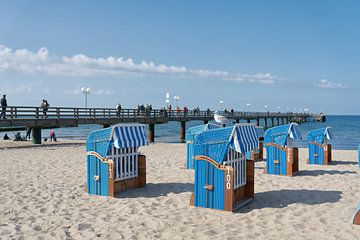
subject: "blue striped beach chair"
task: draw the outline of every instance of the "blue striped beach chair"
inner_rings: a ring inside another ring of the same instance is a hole
[[[258,149],[254,150],[250,152],[247,152],[246,155],[247,159],[257,161],[255,160],[259,160],[263,159],[263,147],[264,131],[263,127],[259,126],[256,126],[256,130],[259,142],[259,144]]]
[[[291,176],[298,172],[298,148],[294,148],[292,145],[293,141],[297,139],[301,139],[301,133],[296,123],[292,123],[271,128],[266,131],[264,137],[264,142],[266,149],[266,168],[264,169],[264,173],[269,174],[282,175]]]
[[[206,124],[205,124],[197,126],[190,128],[186,131],[186,139],[185,137],[186,143],[187,154],[186,167],[188,169],[194,169],[194,146],[193,144],[196,137],[203,132],[213,129],[216,129],[221,127],[221,126],[216,124],[210,123]]]
[[[258,137],[255,129],[255,125],[249,124],[237,124],[233,126],[216,129],[201,133],[194,141],[195,168],[194,191],[190,200],[190,204],[198,207],[211,208],[228,211],[234,211],[252,200],[254,195],[254,161],[246,160],[245,152],[254,150],[258,148]]]
[[[330,164],[332,160],[331,153],[331,145],[327,141],[332,139],[332,135],[330,131],[331,127],[327,127],[325,128],[317,129],[309,132],[307,136],[308,145],[309,151],[309,156],[308,163],[311,164],[315,164],[326,165]]]
[[[119,124],[111,127],[91,132],[87,138],[86,144],[87,160],[87,192],[90,194],[105,196],[113,196],[122,191],[139,187],[145,187],[146,183],[146,160],[145,156],[139,153],[138,148],[148,144],[145,134],[145,129],[144,125],[138,124]]]

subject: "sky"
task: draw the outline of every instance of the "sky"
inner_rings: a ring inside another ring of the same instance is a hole
[[[164,1],[67,1],[15,1],[0,1],[0,95],[7,94],[8,105],[31,106],[41,105],[41,99],[46,98],[51,106],[84,107],[84,96],[80,87],[89,87],[88,107],[114,107],[118,102],[125,108],[133,108],[140,104],[151,104],[156,108],[166,106],[165,94],[170,93],[170,105],[175,106],[174,96],[179,96],[178,104],[190,108],[211,109],[232,108],[238,111],[298,111],[306,109],[317,113],[359,115],[358,101],[360,94],[360,1],[307,0],[301,1],[211,1]]]

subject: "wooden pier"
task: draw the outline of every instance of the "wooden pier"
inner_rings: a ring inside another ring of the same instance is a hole
[[[155,130],[155,125],[175,121],[180,122],[180,138],[183,143],[185,138],[186,121],[202,121],[206,123],[213,120],[214,111],[195,111],[189,110],[185,113],[174,110],[169,112],[156,109],[149,111],[140,111],[137,109],[123,109],[119,112],[113,108],[81,108],[59,107],[50,107],[45,115],[40,107],[20,106],[8,106],[6,110],[6,119],[0,119],[0,131],[10,131],[13,129],[32,128],[33,143],[37,144],[41,143],[41,129],[65,127],[75,127],[85,124],[98,124],[106,127],[120,123],[131,123],[136,122],[150,125],[148,134],[149,142],[154,142]],[[294,122],[300,123],[304,122],[313,121],[318,117],[318,115],[307,113],[295,113],[289,112],[285,113],[277,112],[234,112],[224,114],[229,120],[238,123],[242,120],[249,122],[254,121],[259,127],[261,118],[264,122],[264,129],[274,126]]]

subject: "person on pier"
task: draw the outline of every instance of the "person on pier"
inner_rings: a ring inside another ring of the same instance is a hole
[[[43,113],[43,117],[46,118],[47,118],[47,113],[49,106],[49,105],[46,99],[43,99],[43,101],[41,105],[41,106]]]
[[[2,95],[4,96],[1,98],[1,105],[2,109],[1,116],[3,116],[3,119],[6,119],[6,110],[7,104],[6,95]]]
[[[116,106],[116,109],[117,117],[120,117],[121,115],[122,108],[120,103],[119,102]]]

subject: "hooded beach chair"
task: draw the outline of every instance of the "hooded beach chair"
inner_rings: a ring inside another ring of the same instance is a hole
[[[245,152],[254,150],[258,148],[258,139],[254,125],[250,124],[238,124],[233,126],[211,130],[200,134],[194,141],[195,168],[194,187],[194,191],[190,200],[190,204],[198,207],[211,208],[228,211],[234,211],[253,199],[254,193],[254,161],[246,160]]]
[[[147,139],[145,135],[145,129],[144,125],[138,124],[119,124],[111,127],[91,132],[88,137],[86,142],[87,162],[87,192],[90,194],[105,196],[114,196],[118,193],[125,190],[141,187],[145,187],[146,183],[146,160],[145,156],[139,153],[138,148],[147,144]]]
[[[213,129],[220,128],[221,126],[216,124],[211,123],[205,124],[204,124],[197,126],[192,127],[186,130],[186,145],[187,153],[186,168],[189,169],[194,169],[194,144],[193,144],[196,137],[203,132]]]
[[[311,164],[317,164],[326,165],[330,164],[332,160],[331,153],[331,146],[327,141],[332,139],[332,135],[330,131],[331,127],[327,127],[325,128],[317,129],[309,132],[307,136],[308,145],[309,151],[309,156],[308,163]]]
[[[292,123],[271,128],[266,131],[264,137],[264,142],[266,149],[266,168],[264,169],[264,173],[269,174],[282,175],[291,176],[298,172],[298,149],[292,146],[294,140],[301,139],[301,134],[297,124],[296,123]]]

